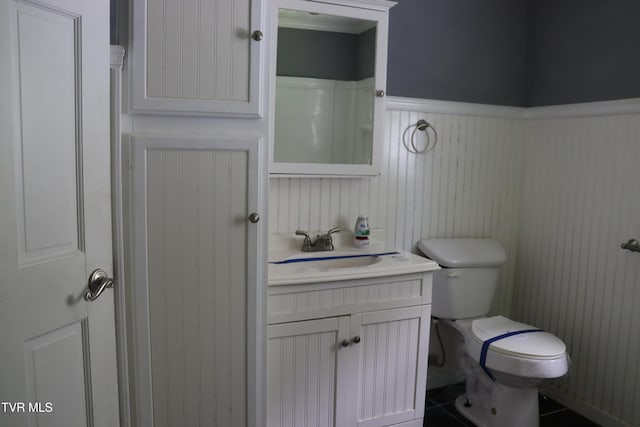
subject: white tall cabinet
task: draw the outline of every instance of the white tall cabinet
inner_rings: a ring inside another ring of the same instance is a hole
[[[127,47],[125,97],[122,125],[124,223],[125,313],[120,316],[121,330],[126,331],[126,364],[128,383],[122,386],[128,396],[124,425],[135,427],[185,426],[264,427],[266,320],[265,304],[266,205],[268,138],[268,105],[264,102],[269,86],[264,59],[269,48],[262,36],[269,33],[269,23],[263,21],[265,3],[261,0],[131,0],[130,42]]]
[[[309,426],[342,427],[422,426],[425,400],[431,300],[431,272],[398,276],[311,284],[269,286],[269,314],[267,363],[267,427],[296,427]]]

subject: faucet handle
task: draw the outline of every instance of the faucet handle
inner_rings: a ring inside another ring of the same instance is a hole
[[[325,250],[329,250],[330,251],[334,250],[333,240],[331,235],[335,233],[340,232],[340,228],[335,227],[331,229],[323,236],[324,238]]]
[[[296,230],[295,234],[298,235],[305,236],[301,249],[302,251],[307,252],[311,250],[312,244],[311,235],[309,232],[301,230]]]

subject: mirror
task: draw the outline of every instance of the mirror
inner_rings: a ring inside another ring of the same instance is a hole
[[[277,45],[275,67],[275,98],[272,161],[271,173],[330,175],[374,175],[378,172],[373,168],[375,153],[374,134],[376,111],[376,54],[379,34],[378,21],[375,15],[370,19],[357,17],[359,9],[331,6],[331,13],[312,10],[317,7],[311,2],[298,2],[302,8],[278,8]],[[354,9],[345,15],[333,12]]]

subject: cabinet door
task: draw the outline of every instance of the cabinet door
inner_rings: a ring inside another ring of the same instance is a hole
[[[358,379],[354,382],[350,394],[355,400],[351,406],[353,412],[354,426],[371,427],[386,426],[416,419],[423,418],[425,397],[429,333],[430,305],[412,307],[356,314],[352,316],[351,327],[352,347],[359,350],[351,370],[357,372]]]
[[[135,287],[131,297],[135,343],[133,352],[136,356],[136,403],[139,426],[255,426],[262,422],[256,409],[258,383],[256,333],[248,334],[248,330],[261,331],[257,280],[258,234],[262,225],[249,223],[246,216],[258,209],[258,164],[259,141],[252,138],[229,138],[213,140],[135,137],[133,141],[134,153],[134,238]]]
[[[267,381],[268,386],[267,401],[267,427],[274,427],[341,427],[345,425],[338,421],[343,417],[341,405],[336,403],[336,395],[339,389],[344,389],[346,380],[344,371],[350,348],[341,346],[342,340],[349,340],[349,316],[344,316],[308,321],[271,325],[268,330]]]
[[[350,1],[332,0],[313,1],[299,0],[274,0],[272,4],[273,42],[271,50],[271,110],[273,114],[270,174],[293,175],[378,176],[382,168],[384,139],[384,93],[386,82],[388,23],[389,8],[396,2],[361,0]],[[358,58],[352,62],[344,58]]]
[[[192,114],[231,116],[243,115],[260,117],[260,86],[261,52],[264,42],[261,33],[254,36],[254,32],[261,31],[261,0],[215,0],[204,2],[197,0],[134,0],[131,62],[132,66],[131,83],[131,106],[134,111],[179,114]]]

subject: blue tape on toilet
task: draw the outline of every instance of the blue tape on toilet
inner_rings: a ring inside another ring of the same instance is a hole
[[[479,362],[482,368],[489,377],[495,382],[495,377],[489,370],[486,366],[486,360],[489,347],[492,343],[512,336],[526,333],[541,332],[545,331],[541,329],[529,329],[511,332],[510,332],[497,336],[483,342],[480,358]]]

